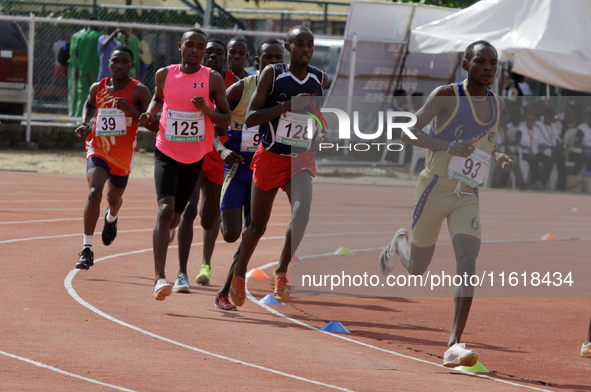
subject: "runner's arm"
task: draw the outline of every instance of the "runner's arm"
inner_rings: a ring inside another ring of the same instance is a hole
[[[216,109],[215,110],[211,109],[205,104],[205,99],[201,96],[197,96],[193,97],[192,101],[195,107],[202,112],[205,116],[209,117],[214,124],[222,128],[226,128],[230,125],[231,117],[225,94],[226,91],[224,81],[218,72],[212,71],[210,74],[210,79],[209,83],[210,87],[210,96],[215,105]]]
[[[234,163],[244,163],[244,158],[239,154],[225,147],[217,135],[214,138],[213,144],[214,148],[220,156],[223,161],[231,167]]]
[[[98,89],[99,82],[92,84],[89,90],[89,94],[85,103],[83,107],[82,119],[82,123],[75,129],[75,134],[79,139],[83,139],[88,131],[90,130],[89,122],[96,113],[96,96]]]
[[[280,116],[283,112],[291,109],[290,101],[284,102],[284,105],[279,104],[270,108],[265,108],[265,103],[273,85],[274,73],[273,65],[267,65],[260,75],[257,86],[249,104],[245,118],[245,126],[250,127],[260,125]]]
[[[244,89],[244,83],[242,79],[229,87],[226,91],[226,98],[228,102],[229,108],[230,110],[234,110],[240,102]]]
[[[125,98],[116,98],[116,107],[137,120],[141,115],[147,108],[151,100],[150,94],[148,89],[143,84],[139,83],[135,86],[132,96],[133,107]]]

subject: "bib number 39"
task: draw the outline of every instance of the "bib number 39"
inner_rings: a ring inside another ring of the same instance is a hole
[[[98,110],[96,126],[96,136],[100,137],[121,136],[126,135],[127,131],[125,113],[119,109],[113,108],[99,108]]]
[[[473,154],[466,158],[455,156],[451,158],[448,168],[448,174],[451,179],[460,181],[473,188],[476,187],[483,182],[490,165],[491,155],[481,150],[477,149]]]

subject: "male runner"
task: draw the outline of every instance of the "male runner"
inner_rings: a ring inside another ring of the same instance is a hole
[[[250,225],[244,231],[238,260],[236,264],[230,292],[233,302],[238,306],[242,306],[245,299],[245,276],[248,264],[258,242],[265,232],[277,191],[280,187],[286,191],[292,207],[292,218],[286,234],[286,238],[278,265],[273,272],[275,282],[274,297],[281,302],[285,302],[289,297],[286,274],[290,262],[303,237],[309,218],[312,194],[312,178],[316,172],[314,154],[310,150],[316,137],[309,139],[298,119],[303,120],[306,125],[308,116],[297,115],[291,112],[305,108],[301,102],[292,104],[291,97],[302,95],[323,96],[323,87],[329,82],[323,71],[309,65],[314,49],[314,36],[310,30],[304,26],[295,26],[288,32],[285,47],[290,52],[290,63],[269,65],[262,72],[248,109],[245,124],[248,127],[260,125],[261,145],[257,150],[252,160],[253,178]],[[318,135],[325,141],[324,135]]]
[[[432,259],[441,226],[446,217],[456,257],[458,275],[473,275],[481,241],[479,214],[478,185],[483,182],[491,155],[504,170],[509,171],[515,166],[516,159],[500,152],[495,144],[499,114],[504,109],[504,101],[495,95],[487,88],[495,76],[498,61],[496,49],[487,41],[476,41],[466,48],[462,65],[468,73],[467,79],[462,83],[440,86],[434,90],[416,114],[417,122],[411,130],[418,139],[414,140],[404,133],[402,141],[428,149],[426,168],[420,174],[415,193],[415,209],[413,217],[411,244],[407,243],[410,233],[405,229],[398,230],[390,244],[382,251],[378,263],[381,273],[386,274],[392,270],[398,257],[410,274],[421,275],[426,271]],[[444,367],[474,366],[480,360],[476,351],[465,349],[465,344],[460,342],[472,301],[473,286],[458,286],[454,293],[454,312],[450,339],[444,357]],[[436,122],[429,135],[419,131],[434,118]],[[476,162],[476,157],[484,158]]]
[[[244,65],[247,60],[249,55],[248,48],[246,40],[243,37],[237,36],[228,41],[227,46],[227,55],[228,69],[241,79],[243,79],[248,76],[253,75],[244,70]]]
[[[243,214],[246,227],[250,220],[250,211],[252,172],[250,167],[254,153],[260,144],[261,139],[258,130],[258,126],[251,128],[243,127],[246,111],[257,84],[257,75],[252,75],[233,85],[227,90],[226,95],[231,111],[232,119],[225,145],[214,139],[214,146],[224,160],[225,178],[221,198],[221,229],[225,242],[234,242],[239,238],[242,231]],[[259,65],[259,69],[264,69],[267,65],[282,63],[284,49],[280,42],[274,39],[269,39],[262,42],[258,48],[255,60]],[[236,310],[236,306],[229,301],[228,297],[233,275],[233,270],[238,258],[239,248],[234,257],[234,262],[231,267],[224,285],[217,294],[214,305],[223,310]]]
[[[203,237],[203,262],[195,282],[201,284],[209,284],[211,277],[211,260],[217,237],[219,233],[219,210],[220,196],[224,174],[223,162],[217,151],[212,151],[205,155],[202,167],[197,184],[194,189],[182,215],[179,225],[179,257],[180,269],[172,291],[179,292],[190,292],[187,274],[187,267],[193,235],[193,224],[197,215],[200,191],[202,196],[200,213],[201,217],[201,225],[204,230]],[[226,58],[226,46],[219,39],[209,39],[202,64],[223,75],[225,88],[240,80],[231,72],[223,70]],[[227,128],[214,127],[216,136],[225,141],[227,134]]]
[[[581,349],[581,356],[585,358],[591,358],[591,320],[590,320],[588,332],[586,340]]]
[[[93,235],[100,213],[100,205],[105,184],[109,180],[107,186],[107,201],[109,205],[106,212],[102,236],[103,244],[107,246],[113,242],[117,234],[117,224],[118,212],[123,202],[122,198],[133,166],[133,159],[137,140],[138,118],[150,103],[150,92],[141,82],[130,78],[130,71],[134,64],[133,53],[127,46],[120,45],[114,48],[110,55],[109,66],[112,77],[107,77],[91,85],[88,97],[83,107],[82,122],[75,131],[76,136],[81,140],[90,129],[88,122],[96,114],[94,127],[86,140],[87,177],[89,192],[84,212],[84,236],[83,247],[76,265],[77,269],[89,269],[93,264],[94,254],[92,249]]]
[[[193,28],[186,31],[178,45],[182,59],[181,63],[162,68],[156,72],[156,88],[148,110],[140,118],[141,124],[149,124],[155,121],[154,115],[162,110],[156,142],[155,159],[155,181],[159,210],[153,233],[153,241],[155,272],[155,300],[163,300],[172,293],[172,286],[166,281],[165,274],[166,255],[170,239],[170,233],[177,225],[197,182],[204,156],[212,150],[214,134],[213,123],[226,128],[229,124],[230,116],[225,94],[225,86],[222,77],[216,72],[200,64],[206,50],[207,36],[201,29]],[[179,261],[181,256],[179,248]]]

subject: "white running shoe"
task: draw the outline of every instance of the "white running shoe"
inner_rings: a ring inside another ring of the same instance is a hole
[[[172,285],[165,280],[167,279],[159,279],[156,284],[155,287],[154,293],[155,297],[155,300],[159,300],[160,301],[165,300],[165,297],[170,296],[172,292]]]
[[[402,228],[397,231],[392,240],[388,245],[381,253],[378,260],[378,264],[379,270],[382,275],[388,275],[395,267],[396,263],[399,259],[399,255],[396,249],[396,242],[398,238],[402,235],[406,235],[408,238],[409,234],[408,229]]]
[[[190,293],[190,288],[187,276],[181,273],[178,275],[172,290],[176,293],[180,292],[185,293]]]
[[[473,350],[467,350],[465,347],[465,343],[456,343],[445,352],[444,357],[444,366],[452,368],[460,366],[471,367],[475,365],[479,360],[479,356],[477,352]]]
[[[590,343],[584,344],[582,346],[581,352],[581,356],[585,358],[591,358],[591,341]]]

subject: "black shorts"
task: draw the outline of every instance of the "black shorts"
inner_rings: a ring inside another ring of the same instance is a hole
[[[107,173],[109,177],[109,179],[113,186],[119,189],[125,189],[128,183],[129,175],[125,176],[120,176],[111,174],[110,168],[107,162],[103,159],[99,157],[95,156],[91,156],[91,157],[87,159],[87,165],[86,170],[87,172],[91,169],[95,167],[100,167],[104,169]]]
[[[198,180],[202,165],[203,159],[195,163],[189,164],[180,163],[164,154],[155,148],[154,157],[154,173],[157,198],[159,200],[164,197],[169,196],[175,197],[175,203],[174,210],[178,213],[182,213],[192,194]]]

